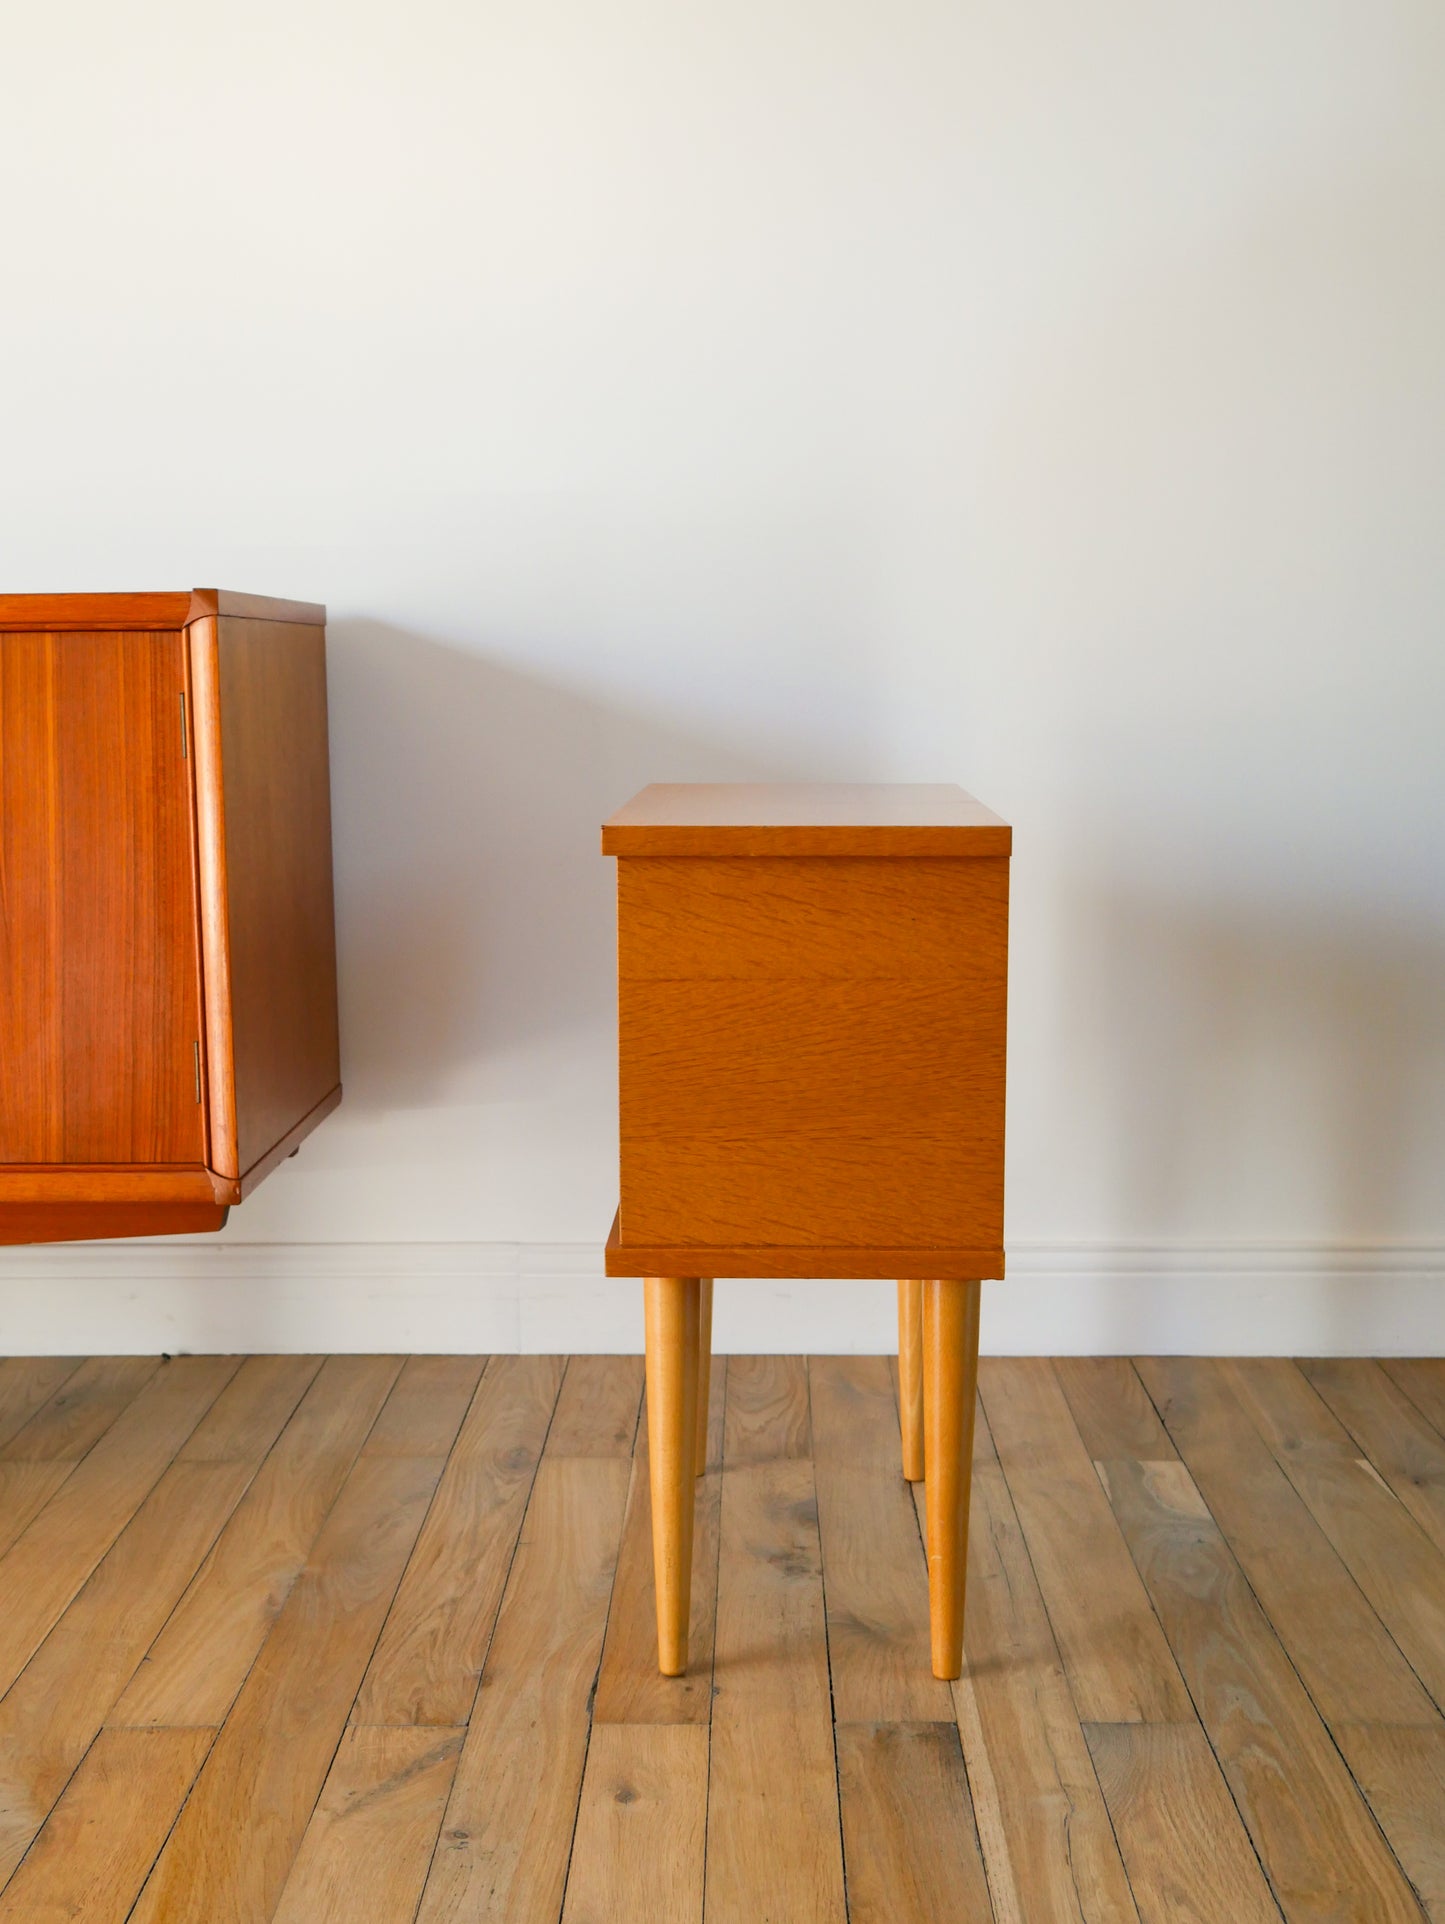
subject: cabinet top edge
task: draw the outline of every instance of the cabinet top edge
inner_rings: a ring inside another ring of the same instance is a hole
[[[104,632],[124,630],[159,631],[180,629],[199,619],[223,615],[305,625],[325,625],[326,611],[323,604],[203,588],[182,591],[132,593],[0,594],[0,631],[62,632],[66,630]]]
[[[646,787],[602,825],[602,853],[617,856],[1008,856],[1011,851],[1011,827],[956,784],[739,783],[735,784],[654,784]]]

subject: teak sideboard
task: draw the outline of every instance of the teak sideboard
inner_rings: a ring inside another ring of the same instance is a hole
[[[981,1279],[1002,1277],[1009,826],[955,785],[738,785],[649,786],[602,826],[602,852],[617,858],[621,1203],[605,1253],[609,1275],[645,1277],[649,1430],[660,1668],[673,1675],[686,1668],[693,1467],[705,1427],[713,1278],[897,1278],[903,1473],[926,1482],[933,1658],[938,1676],[958,1676]]]
[[[317,605],[201,589],[161,594],[0,596],[0,1244],[212,1230],[340,1101],[325,655],[325,609]]]

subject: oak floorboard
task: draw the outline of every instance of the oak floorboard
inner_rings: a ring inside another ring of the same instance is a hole
[[[1134,1724],[1086,1725],[1085,1732],[1143,1924],[1280,1924],[1281,1917],[1202,1727],[1197,1722],[1175,1726]]]
[[[103,1731],[91,1747],[16,1873],[0,1896],[0,1924],[123,1924],[211,1744],[214,1733],[207,1729]]]
[[[1402,1924],[1421,1915],[1406,1882],[1277,1637],[1183,1463],[1116,1459],[1099,1465],[1102,1480],[1187,1678],[1199,1715],[1288,1924]]]
[[[588,1741],[588,1701],[597,1672],[626,1497],[629,1464],[611,1457],[557,1458],[545,1453],[535,1479],[438,1843],[418,1914],[418,1924],[553,1924],[560,1914]]]
[[[1302,1374],[1359,1446],[1365,1458],[1439,1549],[1445,1551],[1445,1440],[1375,1362],[1367,1359],[1324,1359],[1298,1363]]]
[[[223,1422],[239,1450],[243,1438],[247,1454],[192,1461],[176,1456],[7,1694],[0,1701],[0,1877],[9,1872],[34,1835],[233,1510],[286,1416],[286,1398],[276,1399],[274,1371],[244,1363],[210,1409],[226,1404]]]
[[[729,1467],[776,1459],[801,1459],[809,1457],[812,1449],[806,1359],[800,1356],[767,1355],[730,1357],[724,1442],[725,1462]]]
[[[628,1458],[633,1454],[643,1389],[643,1358],[626,1355],[573,1356],[567,1362],[548,1438],[549,1452],[560,1457],[608,1456]]]
[[[992,1912],[957,1727],[952,1722],[839,1724],[836,1734],[839,1789],[846,1869],[849,1924],[990,1924]]]
[[[1368,1780],[1370,1800],[1382,1827],[1432,1924],[1445,1924],[1445,1727],[1391,1727],[1377,1725],[1352,1729],[1348,1759],[1355,1774]]]
[[[477,1355],[417,1355],[408,1358],[363,1446],[363,1455],[447,1457],[476,1392],[487,1358]]]
[[[651,1528],[648,1443],[645,1420],[639,1422],[626,1508],[593,1714],[595,1724],[708,1724],[711,1719],[726,1386],[729,1358],[713,1358],[709,1411],[708,1471],[697,1481],[688,1671],[683,1677],[665,1677],[658,1670]]]
[[[0,1459],[15,1461],[80,1461],[163,1366],[159,1357],[92,1357],[80,1363],[10,1436],[0,1451]]]
[[[982,1402],[1082,1722],[1189,1722],[1194,1713],[1177,1665],[1088,1456],[1059,1383],[1048,1360],[997,1358],[981,1387]]]
[[[1065,1357],[1055,1359],[1053,1365],[1089,1459],[1132,1458],[1139,1460],[1168,1460],[1177,1452],[1134,1364],[1125,1357]]]
[[[425,1881],[465,1732],[426,1726],[401,1727],[353,1726],[346,1730],[281,1895],[273,1924],[410,1924]],[[426,1433],[431,1426],[419,1423],[416,1433]]]
[[[279,1434],[320,1370],[323,1360],[319,1355],[256,1355],[247,1358],[176,1455],[178,1461],[260,1461]]]
[[[1445,1556],[1369,1464],[1362,1461],[1358,1447],[1291,1361],[1269,1359],[1229,1359],[1219,1366],[1255,1425],[1438,1707],[1445,1708]]]
[[[1139,1369],[1166,1420],[1193,1481],[1324,1720],[1333,1727],[1360,1722],[1433,1723],[1436,1709],[1316,1520],[1243,1409],[1216,1364],[1201,1358],[1140,1359]]]
[[[723,1478],[705,1908],[706,1924],[843,1924],[846,1915],[816,1498],[812,1462],[779,1454],[733,1463],[728,1455]],[[729,1452],[732,1434],[732,1384],[741,1375],[746,1396],[752,1385],[734,1357],[729,1368]],[[788,1421],[778,1404],[778,1430]],[[754,1431],[755,1447],[767,1433]]]
[[[561,1924],[620,1924],[653,1919],[660,1924],[702,1924],[704,1855],[708,1794],[708,1731],[697,1724],[594,1724],[586,1760]]]
[[[0,1358],[0,1453],[16,1432],[25,1425],[39,1408],[49,1400],[80,1367],[83,1359],[76,1357],[55,1358],[8,1356]]]
[[[165,1473],[0,1703],[0,1884],[12,1874],[99,1731],[111,1707],[240,1496],[252,1472],[249,1464],[175,1464]]]
[[[1381,1359],[1381,1367],[1398,1389],[1409,1398],[1440,1435],[1445,1439],[1445,1359],[1437,1358]]]
[[[73,1472],[74,1464],[66,1460],[0,1461],[0,1558],[8,1550]]]
[[[910,1488],[901,1474],[897,1410],[886,1366],[880,1357],[812,1358],[809,1370],[814,1459],[834,1715],[838,1724],[953,1724],[953,1705],[948,1685],[931,1675],[927,1566],[920,1561],[918,1527]]]
[[[352,1723],[387,1725],[424,1724],[453,1729],[467,1724],[558,1392],[563,1366],[556,1357],[498,1355],[489,1362],[463,1422],[354,1707]]]
[[[150,1492],[188,1436],[239,1367],[238,1357],[182,1357],[160,1367],[90,1450],[71,1475],[0,1560],[0,1594],[6,1601],[0,1617],[0,1692],[7,1690]]]
[[[273,1623],[284,1606],[401,1366],[396,1357],[354,1355],[330,1357],[318,1372],[231,1518],[107,1720],[115,1725],[220,1725],[226,1717]]]
[[[182,1919],[231,1924],[269,1924],[338,1746],[354,1695],[443,1466],[439,1459],[375,1458],[357,1461],[235,1702],[134,1910],[132,1924],[175,1924]]]
[[[997,1924],[1138,1924],[1137,1912],[1064,1667],[1002,1469],[976,1445],[969,1543],[964,1675],[950,1687]],[[914,1500],[922,1521],[923,1491],[917,1488]]]

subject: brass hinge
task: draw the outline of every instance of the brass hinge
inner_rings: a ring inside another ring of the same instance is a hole
[[[182,759],[188,759],[188,753],[187,705],[185,691],[181,690],[179,698],[180,707]]]

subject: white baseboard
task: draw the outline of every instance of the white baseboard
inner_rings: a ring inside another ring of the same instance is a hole
[[[237,1352],[626,1352],[642,1348],[641,1292],[635,1283],[605,1279],[597,1244],[265,1244],[161,1241],[0,1249],[0,1352],[14,1354]],[[982,1346],[990,1354],[1445,1354],[1445,1245],[1031,1244],[1011,1246],[1008,1281],[985,1286]],[[884,1281],[726,1281],[716,1290],[715,1343],[720,1352],[882,1353],[894,1346],[894,1290]]]

